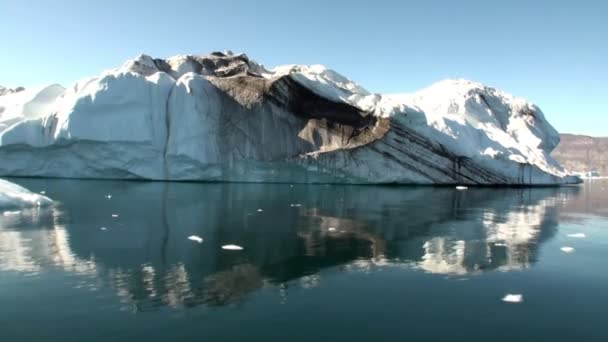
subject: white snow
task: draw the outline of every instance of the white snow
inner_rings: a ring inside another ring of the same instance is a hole
[[[239,250],[243,250],[244,248],[240,246],[232,244],[227,244],[229,245],[224,245],[223,244],[222,249],[227,250],[232,250],[236,251]]]
[[[559,249],[561,250],[561,251],[565,253],[570,254],[575,252],[575,248],[569,246],[565,246]]]
[[[523,295],[521,294],[506,294],[502,299],[503,302],[510,303],[521,303],[523,300]]]
[[[200,244],[203,242],[203,238],[199,237],[201,236],[194,235],[192,235],[187,238],[190,240],[196,242]]]
[[[249,128],[275,139],[273,146],[281,146],[285,154],[283,161],[293,168],[281,174],[273,168],[276,163],[262,162],[258,157],[261,144],[254,139],[245,145],[229,146],[219,145],[226,133],[219,128],[220,117],[228,105],[206,73],[197,74],[197,66],[189,56],[180,55],[164,60],[171,70],[161,70],[150,56],[141,55],[115,69],[104,71],[98,76],[79,81],[66,89],[56,84],[0,96],[0,174],[11,175],[99,178],[137,178],[163,180],[201,180],[321,182],[324,175],[341,175],[338,181],[349,183],[419,183],[454,182],[441,171],[432,176],[407,170],[385,159],[383,152],[364,148],[355,155],[346,157],[332,143],[333,155],[324,159],[329,154],[291,155],[294,137],[289,134],[277,134],[275,130],[286,124],[272,119],[260,121],[260,127],[247,123],[234,123],[236,133]],[[248,66],[270,81],[282,77],[289,77],[319,95],[333,101],[347,103],[379,118],[390,118],[393,124],[407,129],[453,155],[470,161],[488,172],[502,177],[506,183],[545,184],[576,182],[549,154],[559,141],[559,134],[547,121],[539,108],[525,100],[475,82],[460,79],[442,81],[412,94],[372,94],[357,83],[322,65],[287,65],[268,70],[251,60]],[[437,167],[453,170],[453,161],[436,158]],[[266,118],[273,113],[260,113]],[[414,151],[429,154],[426,150]],[[302,178],[303,167],[307,174]]]
[[[456,186],[456,189],[459,190],[466,190],[469,188],[465,186]]]
[[[57,109],[57,100],[63,93],[65,89],[61,85],[54,84],[50,85],[28,89],[18,92],[0,96],[0,133],[12,125],[27,120],[31,120],[41,118],[51,114]]]
[[[26,189],[16,184],[0,179],[0,209],[23,208],[45,206],[53,202],[47,197],[39,194],[33,193]],[[8,210],[4,212],[4,216],[8,216],[15,212]]]
[[[117,218],[120,216],[117,214],[112,214],[111,217],[113,218]]]

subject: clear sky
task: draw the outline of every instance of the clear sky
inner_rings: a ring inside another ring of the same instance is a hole
[[[445,78],[467,78],[499,88],[537,103],[559,131],[608,137],[608,1],[517,0],[501,1],[445,0],[357,1],[321,0],[292,1],[234,0],[163,1],[115,0],[94,1],[82,0],[0,0],[1,51],[0,56],[0,84],[7,86],[30,86],[56,82],[67,85],[76,80],[122,64],[127,59],[143,53],[162,58],[178,54],[197,54],[226,49],[246,53],[252,58],[269,67],[279,64],[324,64],[357,81],[372,92],[410,92]]]

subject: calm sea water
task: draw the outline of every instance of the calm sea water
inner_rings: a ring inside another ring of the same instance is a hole
[[[232,340],[275,341],[346,341],[367,340],[450,341],[608,341],[608,181],[595,181],[576,187],[522,189],[469,189],[400,187],[160,183],[26,179],[11,179],[33,191],[43,191],[57,202],[55,207],[0,216],[0,341],[209,341]],[[521,295],[521,302],[511,303],[502,300],[507,294]],[[243,250],[222,250],[228,244],[242,246]],[[203,238],[202,244],[187,238],[193,235]]]

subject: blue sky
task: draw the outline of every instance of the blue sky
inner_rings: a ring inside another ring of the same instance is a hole
[[[195,54],[227,49],[243,52],[267,66],[292,63],[324,64],[357,81],[372,92],[410,92],[445,78],[468,78],[499,88],[537,103],[559,131],[608,136],[608,110],[605,103],[608,98],[608,1],[597,0],[561,1],[474,1],[470,0],[364,1],[313,0],[303,1],[202,0],[196,1],[140,1],[136,0],[74,1],[0,0],[0,24],[3,48],[0,54],[0,84],[8,86],[29,86],[57,82],[67,85],[76,80],[119,65],[141,52],[161,58],[184,53]]]

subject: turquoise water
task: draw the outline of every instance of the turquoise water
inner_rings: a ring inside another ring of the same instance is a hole
[[[231,340],[278,341],[344,340],[475,341],[608,341],[606,318],[608,311],[608,181],[596,181],[577,187],[520,189],[472,189],[359,186],[158,183],[27,179],[11,179],[35,192],[43,191],[57,202],[52,208],[26,211],[6,216],[0,214],[0,341],[208,341]],[[502,300],[508,294],[522,295],[520,303],[509,303]],[[222,250],[228,244],[242,246],[243,250]],[[203,238],[200,244],[187,238],[193,235]],[[564,247],[575,248],[570,254],[560,250]]]

